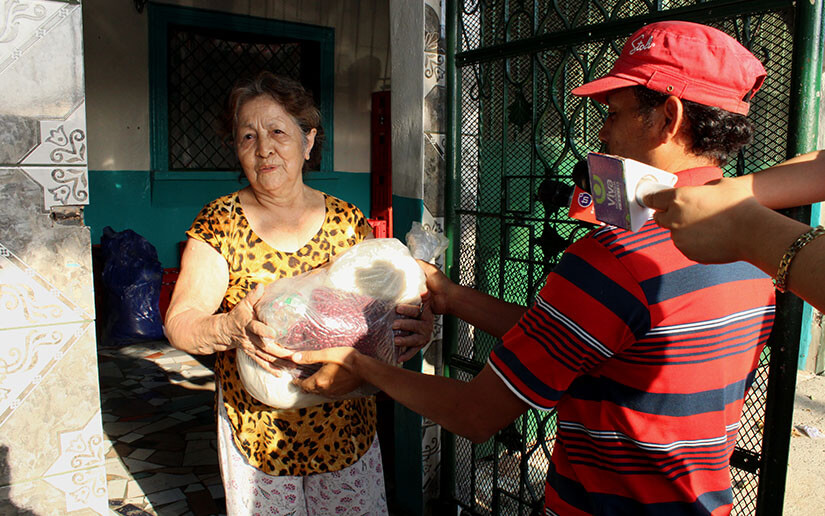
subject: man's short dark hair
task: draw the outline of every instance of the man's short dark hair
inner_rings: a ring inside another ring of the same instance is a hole
[[[734,113],[717,108],[682,99],[685,114],[688,124],[688,128],[692,141],[690,150],[695,154],[712,159],[720,167],[726,165],[730,160],[740,149],[751,141],[753,133],[753,126],[750,120],[744,115]],[[651,90],[642,86],[632,87],[638,103],[638,111],[648,123],[654,108],[664,103],[669,95]]]

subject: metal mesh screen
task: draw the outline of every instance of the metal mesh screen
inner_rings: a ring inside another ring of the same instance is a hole
[[[319,83],[307,84],[302,73],[302,60],[317,63],[318,46],[308,42],[287,40],[275,40],[270,37],[252,37],[240,34],[215,35],[214,31],[202,32],[190,27],[170,27],[168,35],[168,142],[170,170],[237,170],[237,160],[232,149],[222,141],[217,130],[219,117],[229,91],[236,80],[254,75],[265,70],[303,82],[308,91],[320,92]]]
[[[593,24],[621,23],[623,19],[654,14],[657,6],[664,10],[697,6],[703,1],[587,0],[535,2],[481,0],[458,2],[456,80],[459,93],[457,157],[458,197],[454,243],[461,283],[510,301],[529,305],[566,247],[590,228],[567,217],[565,207],[543,194],[551,184],[572,185],[571,173],[576,162],[599,147],[597,136],[606,110],[594,102],[569,95],[572,88],[608,72],[628,35],[645,21],[640,18],[617,38],[602,40],[596,34],[552,45],[496,52],[496,46],[545,35]],[[534,515],[542,508],[545,476],[555,436],[556,416],[531,410],[489,442],[478,446],[456,436],[455,498],[466,514]],[[769,77],[753,102],[750,117],[756,128],[754,142],[724,169],[727,175],[750,173],[784,160],[787,148],[792,42],[789,12],[743,12],[727,19],[697,19],[733,35],[763,61]],[[735,514],[751,514],[755,511],[770,350],[766,348],[753,386],[747,397],[731,468]],[[460,321],[452,363],[454,377],[468,379],[479,370],[497,339]]]

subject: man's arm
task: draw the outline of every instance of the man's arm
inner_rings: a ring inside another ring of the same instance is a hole
[[[419,263],[426,275],[429,300],[434,314],[450,314],[496,337],[501,337],[517,324],[527,310],[524,306],[503,301],[474,289],[456,284],[444,275],[442,271],[433,265],[419,260]]]
[[[321,362],[338,364],[378,388],[403,405],[443,426],[449,431],[467,438],[477,443],[484,442],[527,410],[528,405],[514,394],[488,365],[470,382],[463,382],[453,379],[419,373],[396,367],[358,353],[352,348],[341,347],[296,353],[286,357],[300,364],[307,364]],[[298,384],[308,392],[322,392],[327,386],[313,376]]]

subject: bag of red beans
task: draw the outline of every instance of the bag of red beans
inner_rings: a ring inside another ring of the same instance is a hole
[[[278,280],[266,286],[265,293],[255,306],[256,317],[277,332],[276,342],[282,347],[297,351],[349,346],[364,354],[392,364],[398,362],[398,352],[393,340],[392,324],[397,316],[395,308],[400,304],[419,304],[426,289],[426,277],[407,247],[395,238],[365,240],[337,255],[326,265],[303,274]],[[297,408],[330,401],[326,397],[304,392],[292,383],[293,379],[311,376],[320,368],[320,364],[298,365],[286,360],[273,364],[279,375],[269,372],[243,352],[237,352],[237,363],[242,382],[249,393],[262,403],[279,408]],[[374,394],[377,390],[367,384],[343,397],[350,398]]]

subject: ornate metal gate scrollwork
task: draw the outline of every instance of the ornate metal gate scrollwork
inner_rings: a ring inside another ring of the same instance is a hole
[[[734,36],[763,61],[769,77],[752,104],[750,116],[756,127],[755,140],[724,170],[729,176],[750,173],[784,160],[791,150],[793,29],[794,9],[790,1],[612,0],[455,0],[447,9],[453,9],[448,34],[448,69],[452,82],[451,176],[452,208],[446,223],[452,235],[453,279],[511,302],[529,305],[566,247],[591,227],[567,217],[567,205],[576,164],[599,146],[597,137],[606,109],[590,100],[570,96],[571,89],[608,71],[630,33],[646,23],[666,19],[683,19],[712,25]],[[531,410],[488,442],[478,446],[454,435],[445,487],[453,492],[443,495],[467,514],[529,515],[542,511],[545,475],[556,432],[556,415]],[[764,459],[762,454],[768,377],[774,366],[768,346],[746,403],[733,462],[734,514],[753,514],[757,509],[757,490]],[[445,338],[450,376],[467,381],[480,371],[497,339],[460,321],[454,321]]]

